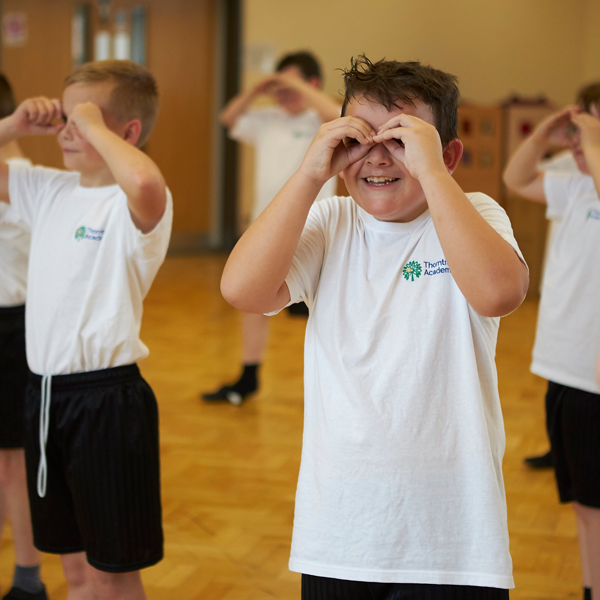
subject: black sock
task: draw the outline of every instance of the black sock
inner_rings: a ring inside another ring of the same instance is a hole
[[[584,587],[584,591],[583,600],[592,600],[592,592],[591,588],[587,587]]]
[[[255,392],[258,387],[258,380],[257,373],[259,364],[244,364],[243,371],[238,381],[231,386],[231,389],[243,396]]]
[[[43,589],[43,585],[40,579],[40,566],[38,565],[26,567],[16,565],[14,575],[13,586],[21,590],[30,594],[35,594],[39,592]]]

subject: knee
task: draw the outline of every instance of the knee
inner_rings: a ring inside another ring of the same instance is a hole
[[[136,595],[131,592],[142,585],[139,571],[124,573],[113,573],[105,572],[92,568],[91,571],[91,583],[98,599],[117,599],[130,597]]]
[[[84,587],[88,581],[88,571],[87,562],[84,554],[80,553],[72,555],[65,555],[62,557],[63,569],[66,581],[71,589],[76,589]]]

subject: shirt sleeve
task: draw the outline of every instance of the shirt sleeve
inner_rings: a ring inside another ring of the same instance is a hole
[[[252,145],[256,144],[262,121],[261,111],[255,110],[250,110],[238,118],[234,125],[229,131],[229,137],[234,140]]]
[[[488,224],[506,241],[511,245],[521,260],[526,265],[523,255],[514,236],[513,230],[510,221],[506,212],[495,200],[485,194],[477,192],[468,194],[467,195],[475,208]]]
[[[324,207],[325,203],[318,202],[313,205],[309,214],[295,253],[290,270],[285,280],[290,293],[290,301],[287,306],[304,300],[310,310],[317,292],[320,275],[326,249],[326,234],[327,212]]]
[[[23,164],[9,164],[9,196],[11,209],[10,214],[11,220],[24,224],[29,230],[33,225],[44,197],[44,191],[52,185],[52,181],[65,174],[60,171],[37,166],[33,167]]]
[[[579,177],[564,173],[553,173],[547,172],[544,176],[544,189],[547,205],[547,209],[546,214],[549,219],[560,218],[564,215],[570,198],[572,195],[577,181]]]

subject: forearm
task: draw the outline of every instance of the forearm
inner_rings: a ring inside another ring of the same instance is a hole
[[[549,144],[542,139],[532,135],[523,142],[511,157],[505,170],[503,177],[505,184],[512,190],[518,192],[533,182],[540,174],[538,169],[538,165],[549,149]]]
[[[128,199],[128,203],[133,216],[139,219],[138,226],[145,232],[153,228],[164,212],[166,201],[166,184],[158,167],[149,156],[105,127],[92,127],[86,133],[87,139],[102,157],[116,182],[121,187]]]
[[[258,218],[243,235],[233,250],[225,267],[221,283],[221,291],[226,300],[238,309],[248,312],[264,313],[279,309],[289,301],[285,279],[289,272],[296,249],[310,209],[320,189],[320,185],[297,171]]]
[[[584,149],[586,162],[590,173],[593,179],[597,193],[600,197],[600,146],[594,145]]]
[[[20,137],[10,117],[10,116],[0,120],[0,148],[12,142]],[[0,201],[7,203],[10,202],[8,190],[9,168],[5,162],[0,162]]]
[[[459,288],[475,311],[484,316],[500,316],[510,313],[520,305],[528,288],[528,271],[512,247],[484,220],[457,184],[446,171],[429,175],[421,182],[438,236],[451,272]]]
[[[219,120],[221,124],[228,128],[232,128],[236,122],[250,107],[256,98],[256,94],[254,88],[237,96],[230,100],[220,113],[219,116]]]
[[[332,99],[329,95],[322,91],[307,84],[303,89],[303,93],[307,103],[307,105],[317,111],[321,119],[324,123],[339,118],[341,113],[341,105]]]

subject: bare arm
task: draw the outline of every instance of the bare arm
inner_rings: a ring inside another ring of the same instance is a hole
[[[89,142],[102,157],[116,182],[123,190],[127,197],[132,220],[143,233],[148,233],[157,225],[165,211],[166,203],[166,183],[157,165],[143,152],[134,145],[138,140],[142,124],[137,120],[130,121],[124,128],[124,138],[107,128],[104,122],[100,108],[96,104],[89,102],[75,106],[66,125],[73,124],[79,134]]]
[[[64,127],[63,123],[56,124],[57,119],[62,119],[62,110],[60,101],[56,99],[52,100],[44,97],[39,97],[26,100],[19,105],[13,114],[0,120],[0,148],[5,145],[25,135],[53,135],[57,133]],[[6,163],[0,162],[0,201],[10,203],[8,186],[9,168]]]
[[[569,107],[545,119],[529,137],[522,142],[510,159],[503,176],[504,181],[508,188],[523,197],[536,202],[542,203],[546,202],[543,184],[544,176],[538,169],[538,165],[550,148],[557,145],[568,146],[569,142],[567,135],[567,129],[570,123],[575,107]]]
[[[247,112],[250,107],[255,100],[262,95],[270,95],[277,86],[277,75],[266,77],[248,91],[240,93],[229,101],[219,114],[219,119],[220,123],[229,129],[235,126],[235,124],[240,117]]]
[[[308,151],[300,168],[285,185],[242,237],[230,255],[222,277],[221,290],[225,299],[235,307],[246,312],[265,313],[280,309],[289,302],[290,296],[285,280],[287,276],[310,209],[323,184],[334,175],[366,153],[372,145],[370,125],[359,119],[347,117],[323,125]],[[342,141],[349,136],[360,143],[347,148]]]
[[[277,80],[283,85],[291,88],[302,94],[308,107],[317,111],[321,120],[325,123],[339,118],[341,113],[341,104],[332,99],[329,95],[314,85],[299,77],[289,74],[280,74],[276,76]]]
[[[451,175],[462,154],[462,143],[454,139],[443,151],[438,133],[433,126],[418,118],[403,114],[392,119],[381,128],[374,140],[384,142],[390,152],[405,164],[412,176],[418,179],[421,185],[442,247],[452,274],[461,291],[474,310],[483,316],[493,317],[506,315],[516,309],[524,299],[529,281],[527,269],[514,250],[481,216],[455,181]],[[394,139],[402,139],[405,149],[395,143]]]
[[[591,106],[591,114],[583,113],[576,114],[572,116],[572,120],[579,130],[578,134],[585,159],[589,172],[593,179],[597,193],[600,197],[600,112],[596,106]]]

